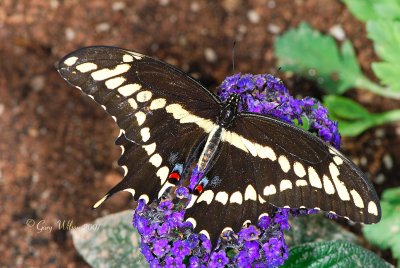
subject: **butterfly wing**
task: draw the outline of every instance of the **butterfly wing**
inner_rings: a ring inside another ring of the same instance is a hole
[[[176,163],[186,163],[194,145],[202,141],[207,135],[211,129],[220,109],[219,101],[214,95],[190,77],[174,67],[165,63],[138,53],[114,47],[87,47],[73,52],[65,57],[59,62],[58,71],[65,80],[88,95],[101,105],[116,121],[121,130],[120,136],[117,140],[117,144],[121,146],[123,151],[119,164],[123,166],[125,173],[124,179],[94,206],[99,206],[102,202],[116,192],[123,190],[131,192],[136,200],[141,197],[148,201],[156,198],[169,173]]]
[[[318,208],[324,211],[331,212],[347,217],[356,222],[375,223],[379,221],[381,214],[378,197],[372,185],[361,171],[348,159],[335,149],[329,146],[312,134],[301,129],[270,117],[246,113],[242,113],[236,118],[234,126],[223,133],[219,157],[207,176],[211,182],[214,177],[221,177],[221,183],[217,184],[210,183],[193,206],[189,208],[185,216],[196,222],[197,230],[209,233],[212,240],[225,228],[229,227],[236,231],[242,226],[245,221],[256,223],[260,215],[271,211],[270,203],[277,207],[304,208]]]

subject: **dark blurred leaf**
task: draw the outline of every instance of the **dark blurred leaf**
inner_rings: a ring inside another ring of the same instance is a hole
[[[113,214],[97,219],[93,222],[79,227],[71,231],[74,245],[81,256],[93,267],[148,267],[148,264],[140,252],[140,236],[131,225],[133,213],[132,209],[122,212]]]
[[[333,241],[329,242],[309,243],[293,247],[290,250],[288,259],[282,267],[287,268],[297,268],[299,267],[304,268],[308,267],[319,268],[326,268],[330,267],[341,268],[357,267],[370,268],[368,267],[375,268],[392,267],[372,252],[357,245],[348,242],[340,241]]]
[[[381,221],[377,224],[372,225],[364,226],[363,231],[364,235],[368,241],[376,245],[382,249],[388,249],[390,248],[395,258],[400,259],[400,187],[396,188],[388,189],[384,192],[381,202],[382,212],[382,217]],[[400,268],[400,262],[398,266]]]
[[[290,219],[290,224],[291,228],[285,232],[285,240],[289,247],[291,246],[298,245],[311,242],[317,242],[337,240],[343,240],[355,243],[358,241],[355,235],[347,230],[337,223],[327,218],[321,214],[317,214],[315,215],[301,216]]]

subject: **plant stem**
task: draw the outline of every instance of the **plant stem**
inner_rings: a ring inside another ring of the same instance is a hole
[[[363,76],[356,79],[355,83],[355,87],[364,89],[374,93],[377,95],[390,98],[396,99],[400,99],[400,91],[394,91],[387,87],[384,87],[377,84],[373,82],[367,78]]]

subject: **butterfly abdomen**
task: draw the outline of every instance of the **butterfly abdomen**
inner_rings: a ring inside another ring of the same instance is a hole
[[[223,128],[217,125],[215,125],[213,130],[210,133],[207,140],[198,162],[198,168],[199,172],[204,172],[205,170],[210,168],[210,163],[212,163],[211,160],[213,160],[215,156],[218,149],[218,146],[221,140],[221,136],[224,130]]]

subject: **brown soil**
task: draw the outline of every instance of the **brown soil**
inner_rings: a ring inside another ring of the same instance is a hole
[[[305,20],[315,28],[327,33],[332,26],[340,24],[354,45],[363,70],[373,79],[370,64],[376,59],[371,42],[366,38],[365,27],[353,17],[340,1],[263,0],[185,1],[112,1],[5,0],[0,2],[0,198],[1,267],[86,267],[87,265],[74,249],[70,235],[57,227],[57,220],[72,220],[76,226],[106,214],[129,208],[132,204],[128,194],[114,197],[101,209],[93,211],[89,208],[112,186],[122,178],[116,162],[120,152],[113,142],[119,131],[112,119],[96,104],[65,83],[56,72],[53,64],[68,52],[87,45],[114,45],[138,51],[167,61],[190,73],[208,87],[213,88],[232,72],[231,49],[234,38],[239,42],[236,48],[236,71],[256,73],[277,72],[273,50],[273,42],[277,35]],[[386,187],[400,185],[400,124],[393,124],[371,130],[357,138],[343,140],[343,150],[359,163],[362,169],[370,174],[380,192]],[[372,111],[382,111],[398,107],[398,103],[359,90],[350,93]],[[303,91],[311,87],[297,79],[283,77],[288,87]],[[43,226],[53,226],[53,231],[40,231],[25,224],[31,219]]]

